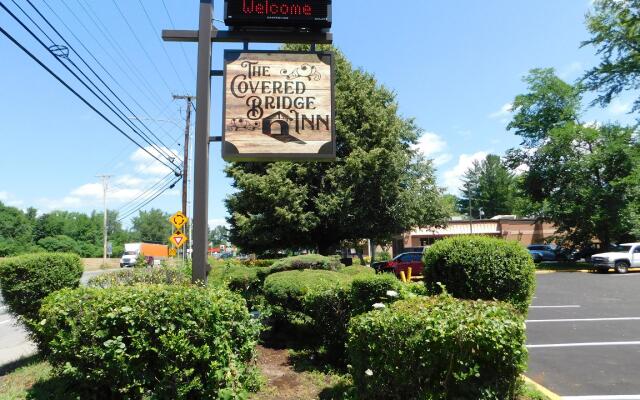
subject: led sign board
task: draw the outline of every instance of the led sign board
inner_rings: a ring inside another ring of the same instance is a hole
[[[327,29],[331,27],[331,0],[225,0],[225,22],[227,26],[235,28],[252,27],[298,28],[307,28],[314,30]]]

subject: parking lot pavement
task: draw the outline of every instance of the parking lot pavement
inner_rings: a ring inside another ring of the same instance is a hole
[[[527,319],[527,345],[529,349],[529,377],[569,400],[640,400],[640,381],[635,374],[640,365],[640,272],[635,272],[624,275],[587,273],[561,273],[538,275],[536,294]]]

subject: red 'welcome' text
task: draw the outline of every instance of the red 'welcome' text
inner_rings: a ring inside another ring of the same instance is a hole
[[[243,5],[242,10],[245,15],[265,15],[284,16],[297,15],[312,16],[313,12],[313,7],[308,3],[293,4],[267,0],[263,1],[249,0],[243,0]]]

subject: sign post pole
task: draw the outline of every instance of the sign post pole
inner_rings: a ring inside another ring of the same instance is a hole
[[[209,148],[211,93],[211,69],[212,47],[211,39],[213,28],[212,22],[213,14],[213,7],[212,0],[200,0],[200,6],[198,40],[198,54],[196,104],[197,104],[196,114],[194,160],[194,184],[193,241],[192,266],[192,282],[206,284],[209,267],[208,260],[208,202],[209,180]]]

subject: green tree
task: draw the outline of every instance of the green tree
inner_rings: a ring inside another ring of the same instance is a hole
[[[468,216],[469,204],[469,194],[471,194],[472,210],[472,214],[474,218],[491,218],[497,215],[513,214],[515,207],[514,207],[516,193],[515,188],[515,177],[503,162],[499,156],[490,154],[484,160],[474,162],[473,166],[467,170],[463,179],[463,196],[460,202],[461,206],[461,211],[465,210]]]
[[[552,70],[533,70],[525,80],[529,85],[529,93],[517,96],[514,105],[516,113],[508,128],[523,138],[523,148],[510,151],[509,156],[511,166],[525,166],[527,170],[523,177],[522,187],[533,203],[544,207],[544,219],[554,222],[567,239],[576,244],[589,243],[595,237],[605,244],[630,239],[633,223],[630,208],[640,200],[636,189],[640,181],[636,178],[640,164],[640,149],[633,129],[615,125],[597,126],[586,126],[579,121],[580,97],[578,88],[570,85],[556,77]]]
[[[218,246],[222,244],[227,244],[229,237],[229,230],[226,226],[222,225],[218,225],[209,231],[209,240],[214,246]]]
[[[448,217],[435,178],[432,163],[421,158],[412,148],[421,133],[412,120],[400,118],[394,93],[378,84],[372,75],[352,67],[340,52],[334,51],[336,58],[336,103],[337,161],[330,163],[294,163],[288,162],[231,164],[226,171],[237,191],[228,197],[226,204],[231,216],[231,241],[246,251],[261,252],[277,249],[314,248],[326,255],[339,246],[341,241],[369,238],[375,241],[387,241],[393,236],[415,226],[439,225]],[[309,48],[300,46],[288,46],[295,51]]]
[[[6,206],[0,201],[0,257],[10,256],[23,253],[34,250],[32,243],[32,236],[35,222],[32,217],[33,213],[30,208],[26,214],[16,207]]]
[[[167,242],[172,230],[171,225],[169,221],[170,215],[158,209],[152,209],[148,211],[140,211],[139,215],[133,219],[132,223],[133,227],[132,232],[132,239],[144,242],[161,243]]]
[[[591,36],[589,40],[583,42],[583,46],[593,45],[601,59],[600,63],[585,74],[583,81],[585,89],[600,93],[593,103],[607,106],[617,95],[626,90],[636,91],[640,85],[640,17],[640,0],[594,0],[594,10],[587,15],[586,24]],[[640,96],[634,102],[633,111],[640,110]]]

